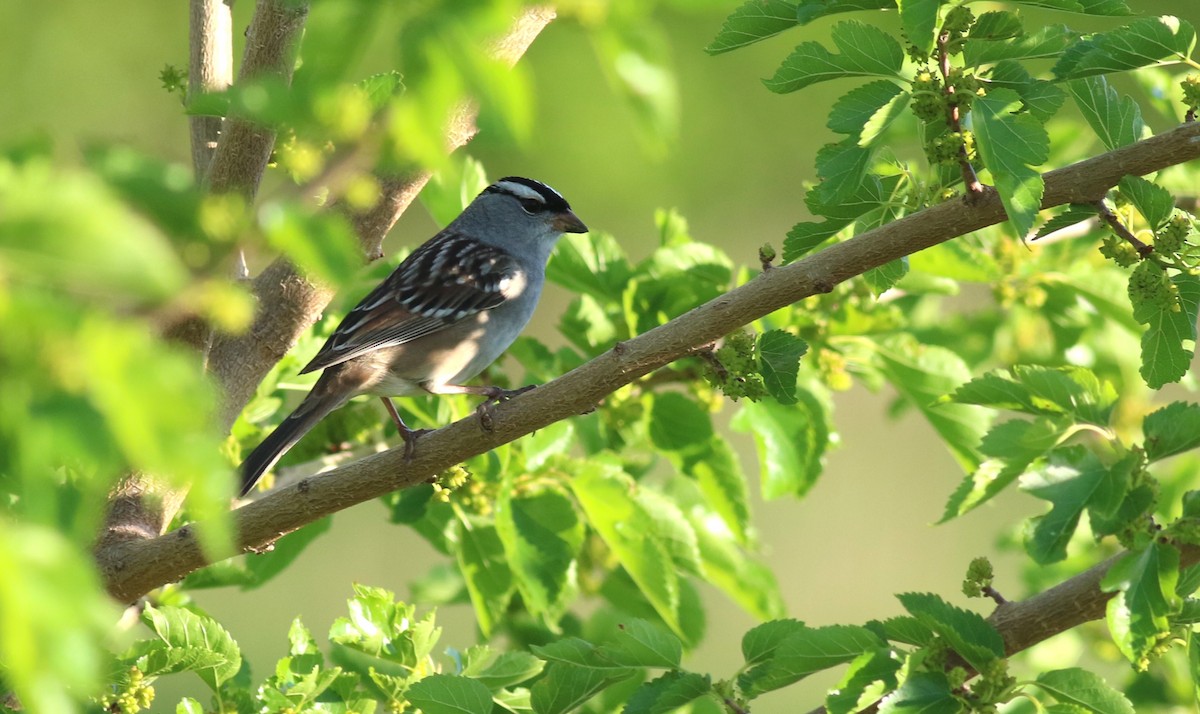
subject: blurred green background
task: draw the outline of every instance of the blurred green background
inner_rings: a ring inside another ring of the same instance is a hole
[[[560,189],[591,228],[612,233],[637,259],[657,240],[652,216],[659,207],[676,207],[688,220],[695,239],[720,245],[739,263],[754,264],[761,243],[781,244],[785,231],[807,215],[801,200],[817,148],[834,137],[822,124],[828,105],[847,87],[834,83],[786,96],[772,95],[760,83],[802,39],[820,39],[832,22],[824,21],[730,55],[709,58],[702,50],[736,2],[697,1],[660,9],[653,15],[678,82],[679,120],[677,138],[648,146],[631,110],[609,84],[579,20],[569,16],[550,25],[522,61],[535,85],[535,121],[528,145],[514,147],[483,134],[466,149],[495,177],[512,174],[536,177]],[[814,625],[890,616],[900,611],[892,592],[933,591],[962,604],[957,590],[968,560],[980,554],[995,558],[999,591],[1021,597],[1013,559],[998,554],[991,534],[1044,506],[1012,490],[996,502],[948,525],[934,527],[941,505],[962,474],[917,415],[892,420],[884,416],[889,397],[857,389],[838,396],[834,418],[841,438],[823,477],[804,501],[756,502],[756,519],[767,559],[778,577],[791,615]],[[51,137],[61,158],[71,163],[92,142],[119,142],[187,164],[187,127],[178,98],[160,90],[157,75],[165,64],[187,64],[187,3],[61,0],[48,3],[1,3],[0,11],[0,144],[41,134]],[[298,615],[318,634],[344,610],[351,581],[386,587],[408,599],[410,582],[443,559],[413,532],[386,524],[381,506],[371,502],[335,516],[333,531],[316,542],[290,570],[258,591],[199,591],[197,601],[229,629],[259,673],[285,652],[287,625]],[[739,637],[753,622],[712,589],[704,591],[710,613],[708,639],[691,660],[692,667],[724,678],[740,664]],[[755,712],[791,712],[817,705],[828,678],[769,695]],[[424,209],[415,205],[388,238],[388,252],[423,242],[436,228]],[[468,606],[441,609],[442,645],[464,648],[475,641],[473,615]],[[569,296],[552,286],[532,328],[552,347],[562,344],[553,327]],[[1131,1],[1146,14],[1174,13],[1200,25],[1200,3]],[[158,710],[196,686],[196,681],[162,682]],[[754,471],[754,449],[747,434],[730,434],[750,472]],[[235,7],[235,34],[239,40],[254,5],[242,0]],[[369,61],[385,69],[392,49],[378,46]]]

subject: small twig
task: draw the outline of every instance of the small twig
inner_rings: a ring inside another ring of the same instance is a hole
[[[761,246],[758,252],[758,256],[762,269],[764,273],[770,270],[773,266],[772,264],[776,257],[775,249],[768,243]]]
[[[1153,246],[1147,244],[1138,239],[1120,220],[1108,207],[1102,198],[1094,202],[1093,204],[1102,220],[1107,224],[1116,235],[1131,244],[1137,251],[1140,257],[1144,259],[1153,252]]]
[[[724,697],[723,702],[732,714],[749,714],[749,709],[741,706],[732,699],[728,697]]]
[[[1187,122],[1194,122],[1197,118],[1197,107],[1190,107],[1185,114],[1184,121]]]
[[[1005,605],[1008,601],[995,589],[989,585],[984,585],[981,589],[982,593],[993,600],[998,605]]]
[[[962,131],[960,110],[953,96],[957,92],[950,82],[950,55],[947,48],[949,40],[949,32],[943,31],[938,35],[937,44],[938,67],[943,81],[943,90],[948,98],[947,109],[948,121],[951,131],[961,136]],[[959,162],[967,192],[966,200],[970,202],[982,194],[983,188],[975,170],[969,160],[965,144],[958,148]]]

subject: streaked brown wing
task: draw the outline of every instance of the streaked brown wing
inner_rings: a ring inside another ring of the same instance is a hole
[[[437,331],[479,312],[497,307],[510,297],[509,288],[523,280],[523,270],[508,253],[456,233],[442,232],[421,246],[404,260],[388,277],[349,312],[316,356],[300,373],[305,373],[335,365],[373,350],[401,345]]]

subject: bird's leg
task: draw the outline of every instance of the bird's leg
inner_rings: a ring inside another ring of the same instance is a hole
[[[405,444],[404,458],[406,462],[411,462],[415,455],[415,447],[417,438],[431,430],[425,429],[412,429],[407,426],[399,414],[394,404],[389,397],[381,397],[381,400],[396,425],[400,435]]]
[[[476,408],[476,412],[479,417],[482,428],[489,432],[493,430],[491,411],[494,405],[534,389],[538,385],[530,385],[510,390],[491,385],[479,386],[471,386],[446,384],[436,385],[428,383],[419,385],[424,389],[433,394],[471,394],[485,397],[485,401]]]

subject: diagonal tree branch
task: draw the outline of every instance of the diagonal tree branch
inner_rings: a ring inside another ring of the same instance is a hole
[[[1022,601],[1007,602],[999,605],[987,619],[1003,638],[1005,656],[1012,656],[1044,641],[1088,622],[1102,620],[1106,615],[1107,604],[1116,593],[1100,589],[1100,584],[1109,570],[1125,553],[1121,553],[1051,588]],[[1185,568],[1200,563],[1200,547],[1184,545],[1181,549],[1180,567]],[[812,710],[809,714],[826,714],[827,710],[823,705]],[[874,705],[862,711],[867,714],[878,711],[878,706]],[[970,667],[959,660],[956,665]]]
[[[494,431],[484,432],[472,416],[423,437],[415,457],[407,463],[402,449],[383,452],[282,489],[233,513],[241,550],[259,549],[285,534],[329,514],[392,491],[420,483],[455,464],[591,408],[615,390],[772,311],[832,288],[837,284],[890,261],[1005,220],[998,194],[990,187],[969,203],[960,200],[942,203],[823,250],[800,261],[762,273],[752,281],[638,337],[624,343],[546,385],[494,408]],[[1153,138],[1046,174],[1042,207],[1098,200],[1125,175],[1141,175],[1200,157],[1200,124],[1190,124]],[[162,537],[130,543],[100,560],[108,591],[120,601],[130,601],[211,562],[201,550],[191,528],[185,527]]]

